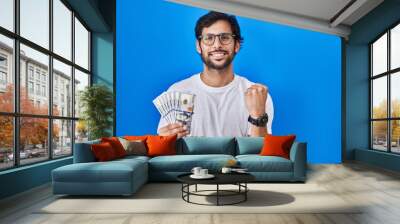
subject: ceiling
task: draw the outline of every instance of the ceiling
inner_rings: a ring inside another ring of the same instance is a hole
[[[115,0],[84,0],[86,1],[78,0],[66,0],[69,4],[79,15],[89,27],[92,32],[112,32],[114,27],[115,13]]]
[[[209,10],[213,10],[264,21],[287,25],[310,30],[337,35],[346,38],[350,35],[351,29],[351,25],[353,24],[370,11],[384,1],[382,0],[217,0],[166,0],[172,2],[197,7]]]

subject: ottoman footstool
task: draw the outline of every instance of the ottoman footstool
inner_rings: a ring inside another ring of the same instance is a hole
[[[148,165],[146,160],[131,159],[129,160],[120,160],[104,162],[76,163],[61,167],[58,168],[52,171],[53,187],[53,193],[56,194],[81,195],[131,195],[137,191],[141,186],[147,182],[148,178]]]

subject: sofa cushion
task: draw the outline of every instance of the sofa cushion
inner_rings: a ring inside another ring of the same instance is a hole
[[[180,139],[177,143],[177,154],[197,155],[202,154],[217,154],[234,155],[235,151],[235,139],[231,137],[187,137]]]
[[[173,135],[169,136],[148,136],[146,141],[148,149],[148,156],[154,157],[155,156],[171,155],[175,155],[176,153],[176,145],[177,135]]]
[[[123,146],[119,140],[118,137],[104,137],[100,140],[103,142],[107,142],[110,143],[114,151],[117,158],[121,158],[126,156],[126,152]]]
[[[202,167],[208,169],[212,172],[218,171],[226,164],[229,159],[236,159],[230,155],[223,155],[207,154],[205,155],[183,155],[167,156],[163,156],[155,157],[149,160],[149,170],[153,172],[156,171],[160,171],[167,172],[171,171],[178,172],[191,172],[192,167]]]
[[[264,142],[264,138],[262,137],[237,137],[236,139],[237,143],[236,148],[236,155],[253,154],[259,154],[263,146]]]
[[[123,160],[117,160],[104,162],[79,163],[67,165],[56,169],[52,171],[53,181],[64,182],[128,182],[132,181],[133,173],[138,172],[142,172],[142,170],[146,170],[147,163],[139,159],[130,159],[130,161],[122,159]],[[146,171],[141,175],[148,175]]]
[[[137,160],[145,162],[149,162],[147,161],[151,158],[146,156],[133,155],[129,155],[131,156],[126,156],[126,157],[115,160],[112,162],[127,162],[127,163]]]
[[[147,151],[146,144],[144,141],[140,140],[127,140],[123,138],[118,138],[122,145],[125,151],[127,156],[130,155],[139,155],[143,156],[147,155]]]
[[[264,138],[264,144],[262,149],[260,155],[265,156],[278,156],[283,157],[287,159],[290,159],[290,150],[293,143],[296,137],[295,135],[281,136],[274,136],[267,134]]]
[[[98,144],[101,142],[98,138],[98,140],[96,140],[84,142],[75,143],[74,151],[73,156],[73,162],[76,163],[94,162],[97,160],[96,159],[92,151],[91,150],[91,145],[94,144]]]
[[[93,144],[91,145],[91,149],[96,159],[96,161],[100,161],[100,162],[113,160],[118,158],[118,157],[115,152],[115,151],[112,146],[109,142],[104,142],[97,144]]]
[[[235,157],[238,161],[241,168],[247,168],[249,172],[292,172],[293,170],[293,164],[291,160],[286,159],[282,157],[272,156],[249,155],[239,155]]]
[[[148,135],[143,135],[141,136],[124,136],[123,138],[127,140],[132,141],[138,140],[145,141],[147,140]]]

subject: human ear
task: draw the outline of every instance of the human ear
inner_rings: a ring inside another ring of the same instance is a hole
[[[241,44],[240,43],[240,42],[236,40],[235,43],[235,50],[234,48],[236,54],[237,53],[238,53],[240,49]]]
[[[201,54],[202,51],[199,40],[196,40],[196,49],[199,54]]]

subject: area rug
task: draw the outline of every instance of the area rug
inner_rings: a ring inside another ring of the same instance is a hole
[[[38,209],[35,213],[76,214],[97,214],[154,213],[360,213],[360,209],[355,205],[345,201],[333,193],[318,185],[314,184],[305,184],[257,183],[248,185],[249,189],[247,201],[236,205],[216,206],[198,205],[188,203],[182,200],[181,193],[181,185],[176,183],[149,183],[144,186],[134,195],[130,197],[77,197],[68,196],[56,197],[55,200]],[[191,200],[198,203],[212,204],[216,202],[215,196],[191,196]],[[222,203],[228,203],[240,199],[235,196],[223,198]],[[197,190],[208,190],[215,189],[214,185],[201,185]],[[233,186],[223,188],[228,189],[233,188]]]

